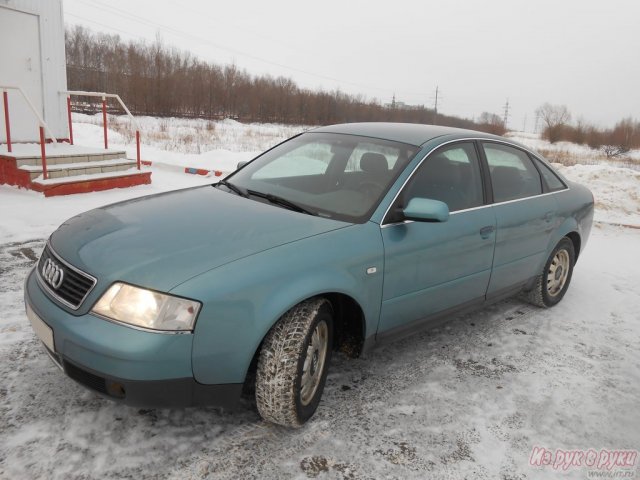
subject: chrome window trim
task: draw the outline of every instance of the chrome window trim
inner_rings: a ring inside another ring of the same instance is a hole
[[[413,177],[424,161],[435,151],[442,147],[453,143],[473,141],[501,143],[533,155],[532,153],[520,146],[511,142],[500,139],[477,137],[466,137],[445,142],[435,147],[426,153],[407,178],[403,183],[385,211],[382,219],[381,228],[409,223],[414,223],[410,220],[406,220],[402,222],[384,223],[384,220],[387,216],[391,208],[408,183]],[[452,212],[449,213],[451,215],[493,206],[511,203],[536,197],[554,194],[570,190],[570,186],[566,185],[566,188],[552,192],[543,193],[506,201],[491,203]]]
[[[465,213],[469,211],[479,210],[480,209],[508,204],[540,197],[549,195],[553,195],[567,191],[571,188],[567,187],[567,188],[560,190],[545,193],[517,199],[489,204],[479,206],[466,209],[458,210],[450,213],[450,217],[451,216],[461,213]],[[381,225],[381,228],[386,228],[390,226],[394,226],[411,223],[415,222],[412,220],[405,220],[401,222],[388,223]],[[433,222],[436,223],[443,223],[441,222]]]
[[[71,309],[76,311],[81,307],[88,296],[93,290],[97,283],[97,278],[86,272],[85,272],[70,264],[59,256],[52,247],[48,239],[44,250],[48,248],[51,255],[57,260],[73,271],[90,279],[94,283],[88,290],[77,306],[73,305],[60,297],[55,291],[50,288],[42,277],[39,266],[40,262],[40,257],[35,267],[36,273],[36,278],[40,286],[45,289],[47,293],[57,301]]]

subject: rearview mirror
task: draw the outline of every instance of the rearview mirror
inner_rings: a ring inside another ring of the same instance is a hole
[[[246,161],[239,161],[237,165],[237,169],[239,169],[246,165],[246,164],[250,162]]]
[[[408,220],[421,221],[427,221],[444,222],[448,220],[449,216],[449,210],[447,204],[437,200],[422,198],[412,198],[403,210],[404,217]]]

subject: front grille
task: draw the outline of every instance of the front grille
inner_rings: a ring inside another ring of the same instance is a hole
[[[59,301],[73,309],[77,309],[95,285],[96,279],[72,266],[68,264],[54,254],[47,244],[42,254],[38,264],[38,278],[50,294]],[[62,279],[60,283],[48,280],[45,270],[48,261],[52,262],[62,273]]]
[[[64,370],[69,377],[81,384],[91,389],[107,395],[108,393],[105,379],[82,369],[67,361],[64,361]]]

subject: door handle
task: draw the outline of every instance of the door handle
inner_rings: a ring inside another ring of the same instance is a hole
[[[492,224],[488,226],[482,227],[480,230],[480,234],[483,239],[487,238],[494,232],[495,228]]]

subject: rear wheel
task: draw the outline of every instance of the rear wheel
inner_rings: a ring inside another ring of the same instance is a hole
[[[331,357],[333,338],[333,315],[330,302],[323,298],[315,298],[303,302],[294,307],[281,317],[267,335],[261,348],[256,377],[256,402],[259,413],[264,419],[281,425],[295,427],[301,426],[314,414],[321,398]]]
[[[572,242],[569,238],[564,237],[553,250],[544,266],[543,272],[537,277],[535,285],[533,289],[527,293],[527,300],[531,303],[540,307],[550,307],[555,305],[560,302],[569,287],[575,262],[575,250]]]

